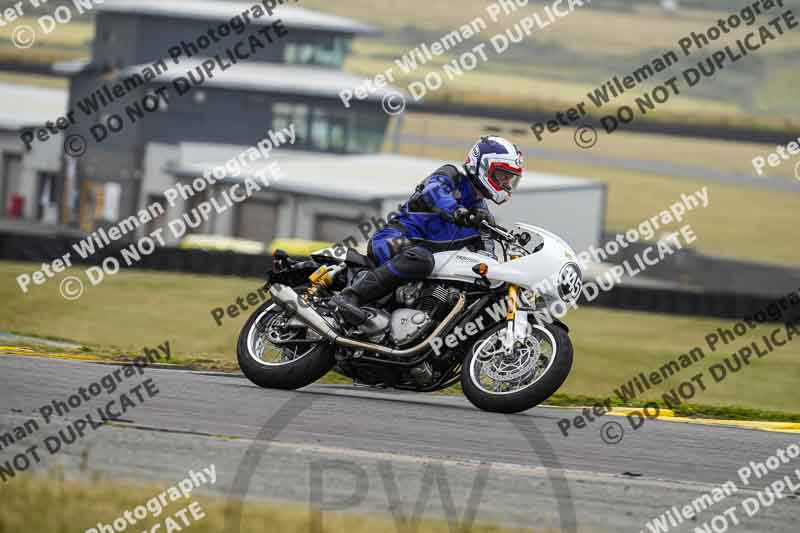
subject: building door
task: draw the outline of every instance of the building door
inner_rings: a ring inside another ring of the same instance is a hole
[[[363,222],[364,217],[345,217],[333,215],[320,214],[315,217],[314,236],[315,240],[332,243],[360,241],[364,239],[358,227],[359,224]]]
[[[46,172],[39,172],[37,175],[38,183],[37,182],[36,210],[35,219],[48,224],[57,224],[59,215],[58,210],[59,203],[58,199],[61,192],[57,174]]]
[[[20,194],[20,182],[22,166],[22,158],[20,154],[4,152],[2,155],[2,174],[0,184],[0,200],[2,200],[2,211],[0,211],[0,215],[7,216],[12,197]]]
[[[158,205],[160,208],[161,214],[157,216],[147,223],[145,230],[145,234],[149,235],[158,230],[166,231],[168,228],[168,217],[167,215],[169,207],[165,196],[149,195],[147,201],[147,206],[153,206]]]
[[[278,216],[279,204],[275,201],[267,201],[259,199],[251,198],[240,204],[238,211],[238,218],[236,236],[240,238],[260,242],[268,245],[274,239]]]

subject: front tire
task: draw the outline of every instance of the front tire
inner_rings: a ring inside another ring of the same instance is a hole
[[[507,327],[504,321],[486,332],[471,348],[464,361],[461,379],[462,388],[470,403],[483,410],[504,413],[518,413],[534,407],[548,399],[561,387],[568,376],[573,363],[573,348],[567,332],[559,326],[532,324],[531,334],[525,341],[525,345],[513,359],[505,358],[501,351],[502,341]]]
[[[286,327],[289,318],[277,303],[267,302],[256,310],[243,327],[237,345],[237,357],[240,368],[249,380],[260,387],[291,390],[303,387],[317,381],[335,366],[334,347],[308,328]],[[277,345],[270,340],[320,340],[310,344]]]

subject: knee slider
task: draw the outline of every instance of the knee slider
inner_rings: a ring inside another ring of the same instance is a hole
[[[413,279],[422,279],[430,275],[433,270],[435,263],[433,255],[428,249],[418,246],[416,246],[405,250],[394,259],[392,263],[396,270],[403,275]]]
[[[402,255],[408,260],[420,263],[434,265],[434,258],[432,252],[426,248],[419,246],[415,246],[402,252]]]

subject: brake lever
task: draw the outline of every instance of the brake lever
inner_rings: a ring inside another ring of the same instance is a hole
[[[515,236],[503,228],[499,226],[495,226],[491,224],[487,221],[483,219],[481,225],[502,238],[503,239],[508,242],[515,242]]]

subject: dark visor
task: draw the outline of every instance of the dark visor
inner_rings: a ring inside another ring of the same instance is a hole
[[[495,168],[493,171],[492,179],[501,187],[506,190],[514,190],[517,186],[521,178],[520,174],[508,170],[503,168]]]

